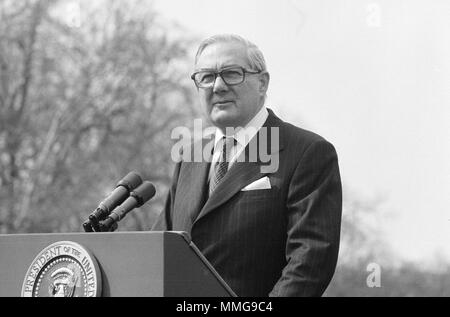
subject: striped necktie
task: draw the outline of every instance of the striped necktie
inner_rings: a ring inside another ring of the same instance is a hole
[[[213,174],[210,181],[209,186],[209,194],[211,194],[215,189],[228,170],[229,163],[231,155],[231,151],[236,142],[236,140],[232,137],[226,137],[224,136],[222,140],[222,148],[221,157],[214,167]]]

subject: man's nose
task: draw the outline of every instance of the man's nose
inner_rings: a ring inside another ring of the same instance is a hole
[[[227,85],[224,81],[221,76],[218,75],[215,80],[213,87],[213,92],[216,93],[229,90]]]

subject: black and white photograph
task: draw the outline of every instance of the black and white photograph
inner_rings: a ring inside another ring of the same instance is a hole
[[[172,297],[166,312],[194,312],[205,315],[216,312],[277,312],[289,297],[450,297],[450,1],[442,0],[207,0],[0,0],[0,297]]]

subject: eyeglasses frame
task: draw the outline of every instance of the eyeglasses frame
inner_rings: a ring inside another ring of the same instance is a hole
[[[193,73],[191,76],[191,78],[194,82],[197,88],[206,89],[212,88],[214,86],[218,76],[220,76],[222,80],[227,86],[231,86],[238,85],[244,82],[246,78],[246,74],[256,74],[263,73],[263,71],[252,71],[240,66],[233,66],[231,67],[227,67],[220,70],[219,71],[211,69],[202,69],[198,71]],[[234,69],[241,69],[243,73],[243,77],[242,81],[238,83],[230,84],[227,83],[222,76],[223,71],[233,70]],[[199,85],[195,79],[195,76],[199,73],[203,72],[207,72],[208,71],[214,73],[215,77],[213,82],[209,85],[204,87],[200,86]]]

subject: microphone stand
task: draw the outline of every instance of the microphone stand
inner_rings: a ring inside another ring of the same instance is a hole
[[[111,225],[107,225],[103,222],[100,224],[101,232],[112,232],[117,230],[118,226],[117,222],[112,223]]]
[[[112,232],[116,230],[117,230],[118,226],[117,222],[114,222],[108,225],[103,221],[99,221],[96,217],[91,214],[88,219],[83,224],[83,228],[85,232]]]

